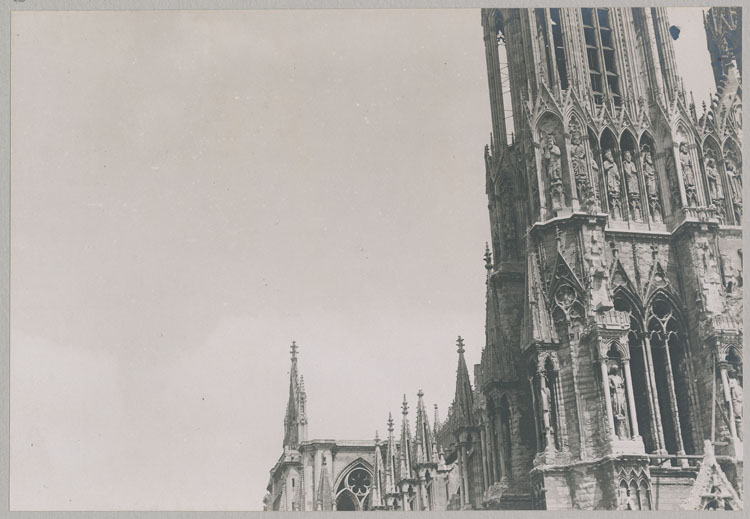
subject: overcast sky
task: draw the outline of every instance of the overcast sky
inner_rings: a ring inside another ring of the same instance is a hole
[[[491,128],[479,10],[170,12],[15,12],[12,19],[11,508],[58,510],[149,509],[260,510],[270,468],[281,453],[291,340],[297,340],[307,390],[310,438],[372,439],[377,428],[383,438],[389,410],[398,416],[404,392],[414,411],[418,389],[445,414],[454,390],[457,334],[465,337],[468,363],[477,363],[484,336],[484,244],[489,235],[482,152]],[[694,90],[698,105],[713,86],[700,9],[674,9],[672,22],[683,28],[675,47],[687,88]]]

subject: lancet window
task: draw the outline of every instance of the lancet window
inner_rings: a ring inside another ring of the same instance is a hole
[[[691,390],[687,347],[682,331],[682,325],[672,302],[666,297],[660,294],[652,300],[647,313],[647,334],[652,358],[659,413],[662,425],[666,450],[671,453],[694,453],[693,422],[690,417],[693,413],[690,400]]]
[[[617,68],[614,39],[610,16],[610,10],[606,8],[581,8],[590,79],[595,102],[600,105],[605,97],[611,97],[616,106],[620,106],[622,102],[619,75]]]

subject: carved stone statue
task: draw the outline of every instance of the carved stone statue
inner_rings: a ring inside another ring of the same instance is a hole
[[[648,198],[650,216],[654,222],[662,222],[662,212],[659,197],[659,190],[651,153],[647,148],[643,149],[642,168],[645,179]]]
[[[619,169],[613,158],[612,149],[605,151],[603,166],[606,178],[609,204],[610,204],[611,215],[613,219],[621,219],[622,215],[621,206],[621,186]]]
[[[743,414],[743,390],[741,385],[737,379],[736,373],[733,369],[729,374],[729,385],[737,432],[739,439],[743,438],[742,430]]]
[[[728,158],[725,162],[725,169],[728,178],[732,203],[737,221],[741,223],[742,213],[742,182],[741,173],[736,166],[735,162]]]
[[[723,188],[722,188],[720,176],[715,166],[715,160],[711,157],[705,158],[704,167],[708,183],[710,204],[712,206],[716,209],[717,215],[721,222],[725,222],[724,199]]]
[[[622,377],[618,366],[612,365],[609,370],[608,382],[616,433],[619,438],[623,439],[629,437],[627,423],[627,406],[624,381]]]
[[[579,199],[588,209],[592,209],[594,204],[594,197],[589,178],[587,168],[587,152],[581,138],[580,129],[573,128],[571,138],[571,162],[576,184]]]
[[[628,194],[628,198],[629,206],[632,216],[635,221],[642,221],[642,214],[640,188],[637,168],[635,164],[632,160],[632,155],[630,150],[625,150],[623,158],[623,171],[625,176]]]
[[[713,158],[710,157],[706,159],[705,168],[706,174],[708,181],[710,197],[712,201],[721,200],[723,201],[724,197],[719,174],[715,166],[715,162]]]
[[[689,207],[694,207],[698,205],[696,183],[692,160],[686,143],[682,142],[679,146],[680,160],[687,201]]]
[[[547,134],[547,141],[544,150],[544,157],[546,164],[547,177],[550,183],[550,192],[552,200],[553,210],[560,210],[565,204],[562,180],[561,163],[561,152],[553,133]]]

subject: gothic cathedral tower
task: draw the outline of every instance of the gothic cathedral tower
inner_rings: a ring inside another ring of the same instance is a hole
[[[467,504],[504,508],[589,509],[678,509],[688,502],[707,507],[741,508],[743,441],[742,398],[742,216],[741,45],[739,9],[712,8],[705,21],[719,94],[699,115],[678,73],[666,9],[658,8],[600,8],[486,9],[482,11],[493,133],[485,152],[492,248],[488,256],[486,345],[474,380],[481,407],[475,407],[474,440],[482,457]],[[721,502],[705,487],[706,470],[723,483]]]

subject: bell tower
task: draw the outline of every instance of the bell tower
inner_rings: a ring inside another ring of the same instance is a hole
[[[706,439],[718,455],[726,456],[727,473],[735,473],[742,460],[741,408],[730,400],[741,401],[741,251],[741,96],[738,60],[741,55],[737,9],[712,8],[704,19],[720,92],[700,116],[679,75],[666,8],[594,8],[482,9],[482,17],[493,133],[484,153],[492,251],[487,251],[487,338],[478,377],[486,405],[481,444],[489,464],[484,486],[496,506],[510,503],[502,494],[537,508],[658,508],[652,497],[653,484],[673,478],[672,466],[697,475],[697,458],[704,455]],[[569,497],[544,491],[551,487],[572,489]]]

